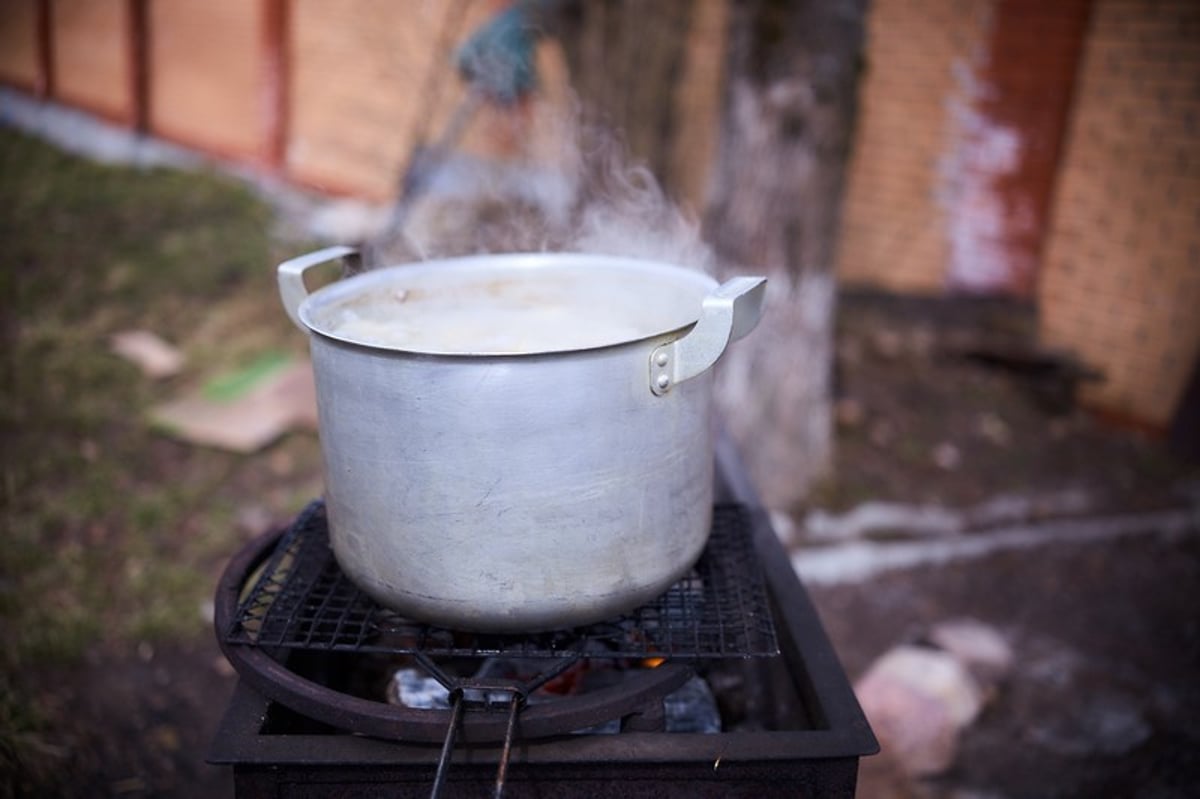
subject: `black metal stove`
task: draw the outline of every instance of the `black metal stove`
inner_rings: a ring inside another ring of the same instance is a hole
[[[695,570],[655,601],[620,619],[587,627],[526,636],[465,634],[414,623],[377,606],[343,576],[329,552],[322,504],[313,503],[284,534],[268,534],[245,548],[230,562],[217,593],[217,631],[222,648],[241,678],[210,753],[210,762],[233,765],[238,797],[473,795],[538,796],[854,796],[859,757],[879,749],[805,592],[757,499],[733,448],[723,437],[718,444],[718,499],[709,546]],[[380,686],[400,666],[427,674],[445,689],[443,707],[418,708],[387,702]],[[724,723],[720,732],[682,731],[669,712],[698,675]],[[590,671],[605,678],[598,686],[560,696],[550,689],[564,681],[584,682]]]

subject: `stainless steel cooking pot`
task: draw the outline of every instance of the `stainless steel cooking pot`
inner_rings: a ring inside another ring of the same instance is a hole
[[[687,572],[705,546],[710,526],[712,479],[711,368],[731,341],[751,332],[761,315],[765,279],[742,276],[721,284],[697,271],[657,262],[579,254],[494,255],[422,262],[367,271],[308,293],[303,274],[320,263],[357,254],[348,247],[333,247],[285,262],[277,268],[282,300],[289,317],[310,336],[333,551],[345,574],[381,603],[414,618],[468,631],[535,631],[600,621],[650,600]]]

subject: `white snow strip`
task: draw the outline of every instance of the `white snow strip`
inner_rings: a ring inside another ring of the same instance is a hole
[[[166,166],[189,169],[204,165],[208,160],[195,152],[149,136],[139,135],[127,128],[104,121],[87,113],[49,101],[36,99],[12,89],[0,88],[0,123],[46,139],[64,150],[107,164],[125,164],[143,167]]]
[[[792,555],[792,566],[807,584],[828,585],[862,582],[884,572],[981,557],[1005,550],[1028,549],[1044,545],[1064,543],[1091,544],[1134,535],[1184,536],[1200,534],[1200,510],[1181,510],[1086,519],[1065,520],[1033,525],[1022,525],[945,538],[892,542],[857,541],[837,546],[804,549]]]

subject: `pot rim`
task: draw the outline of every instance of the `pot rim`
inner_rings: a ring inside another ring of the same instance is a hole
[[[374,268],[327,285],[309,294],[300,305],[297,312],[299,319],[310,332],[340,343],[371,350],[428,357],[467,358],[525,358],[606,350],[681,335],[694,326],[701,313],[703,298],[719,286],[716,279],[702,271],[662,261],[629,257],[572,252],[560,253],[542,252],[538,253],[501,253],[426,260]],[[635,280],[639,274],[677,282],[682,289],[691,289],[697,296],[694,313],[680,323],[657,328],[643,335],[583,346],[552,346],[510,351],[421,348],[368,340],[333,330],[320,319],[320,312],[354,297],[389,284],[401,273],[415,277],[452,270],[463,272],[497,269],[535,274],[541,272],[573,270],[585,266],[588,270],[597,269],[627,273]]]

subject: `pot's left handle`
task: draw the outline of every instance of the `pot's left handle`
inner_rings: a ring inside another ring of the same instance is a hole
[[[681,338],[658,347],[650,355],[650,388],[658,396],[664,396],[677,384],[703,373],[717,361],[730,343],[746,335],[756,327],[762,315],[766,284],[765,277],[736,277],[722,284],[704,299],[700,317],[695,326]]]
[[[304,281],[303,274],[310,268],[338,258],[355,259],[361,258],[358,251],[352,247],[339,245],[326,248],[294,258],[279,264],[277,271],[278,282],[281,298],[284,308],[292,322],[306,334],[310,330],[299,318],[299,307],[309,293]],[[350,264],[357,271],[358,263]]]

